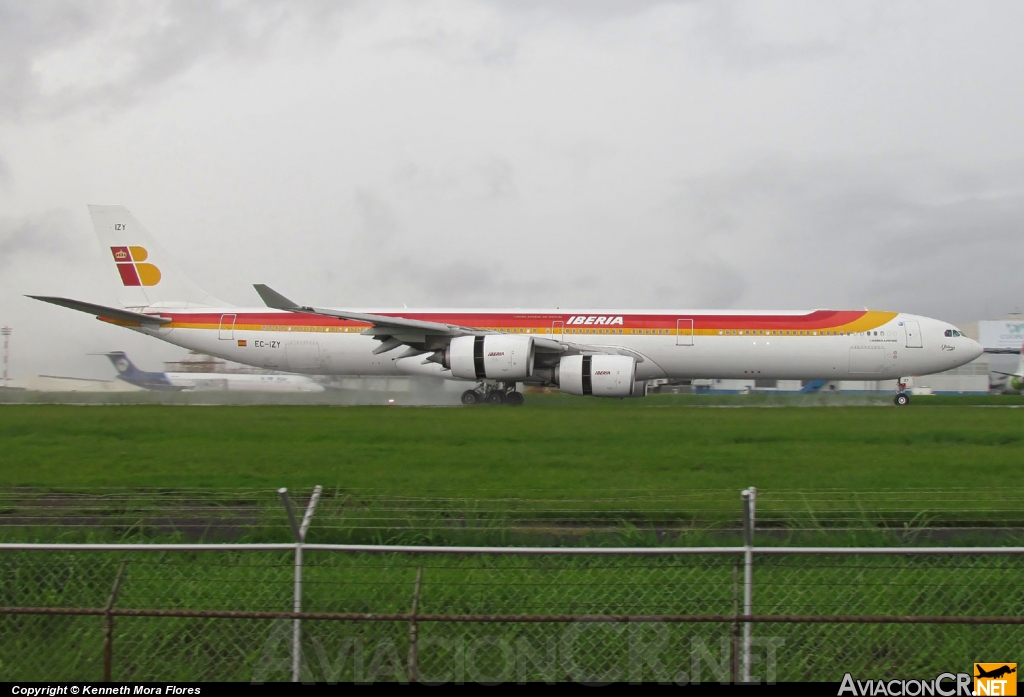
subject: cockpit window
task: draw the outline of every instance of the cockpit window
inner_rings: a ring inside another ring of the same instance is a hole
[[[944,336],[949,337],[955,337],[966,336],[958,330],[945,330]]]

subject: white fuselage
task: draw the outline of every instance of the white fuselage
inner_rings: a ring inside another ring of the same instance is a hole
[[[234,373],[202,373],[174,372],[165,374],[172,386],[188,390],[224,390],[234,392],[323,392],[325,388],[306,376],[297,375],[277,375]]]
[[[563,341],[582,346],[624,348],[642,357],[636,368],[636,379],[758,378],[771,379],[877,380],[942,372],[970,362],[982,354],[982,347],[947,323],[930,318],[894,312],[852,311],[775,312],[755,311],[591,311],[537,310],[495,311],[455,310],[375,310],[371,312]],[[381,343],[366,333],[369,325],[327,317],[260,308],[166,310],[151,308],[173,322],[158,328],[132,327],[138,331],[180,346],[247,365],[298,373],[333,375],[421,375],[447,378],[452,375],[440,365],[424,361],[424,355],[402,357],[407,347],[373,355]]]

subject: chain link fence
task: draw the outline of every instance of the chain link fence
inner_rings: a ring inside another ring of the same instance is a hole
[[[504,550],[366,549],[310,545],[303,550],[302,613],[294,613],[294,550],[281,545],[193,546],[90,550],[59,546],[29,550],[10,545],[0,553],[0,673],[17,680],[234,680],[264,682],[292,679],[295,620],[301,618],[298,678],[307,681],[388,681],[463,682],[640,680],[666,682],[730,681],[742,678],[742,626],[751,623],[750,671],[752,680],[839,680],[845,672],[864,675],[908,675],[967,669],[973,661],[1014,657],[1024,621],[1024,550],[811,550],[768,548],[754,550],[752,615],[742,614],[744,547],[709,550],[538,550],[531,553]]]
[[[612,548],[307,544],[306,537],[321,491],[318,487],[301,518],[284,489],[280,491],[294,543],[0,543],[0,674],[19,680],[327,681],[518,682],[702,682],[838,680],[847,672],[868,676],[924,674],[963,670],[975,661],[1013,657],[1024,618],[1023,547],[754,547],[755,489],[743,491],[742,546],[677,547],[635,546]],[[209,507],[201,515],[216,518],[219,511]]]

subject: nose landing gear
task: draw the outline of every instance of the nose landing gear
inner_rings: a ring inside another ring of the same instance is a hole
[[[895,395],[894,402],[897,406],[905,406],[909,404],[910,400],[910,396],[906,391],[906,383],[901,377],[897,383],[897,394]]]
[[[497,382],[489,384],[485,383],[480,384],[475,389],[465,391],[460,398],[464,405],[471,406],[480,404],[520,406],[524,403],[524,396],[515,390],[515,384]]]

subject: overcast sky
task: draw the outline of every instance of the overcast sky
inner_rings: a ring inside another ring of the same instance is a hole
[[[616,2],[611,0],[435,2],[206,2],[0,1],[0,323],[13,325],[12,372],[111,377],[109,364],[86,353],[123,348],[150,370],[185,352],[68,310],[24,299],[25,293],[62,295],[104,303],[116,302],[85,207],[89,202],[126,205],[209,292],[237,305],[260,304],[250,284],[261,281],[304,303],[340,306],[548,306],[765,309],[860,308],[903,310],[960,322],[1004,315],[1024,300],[1024,2]]]

